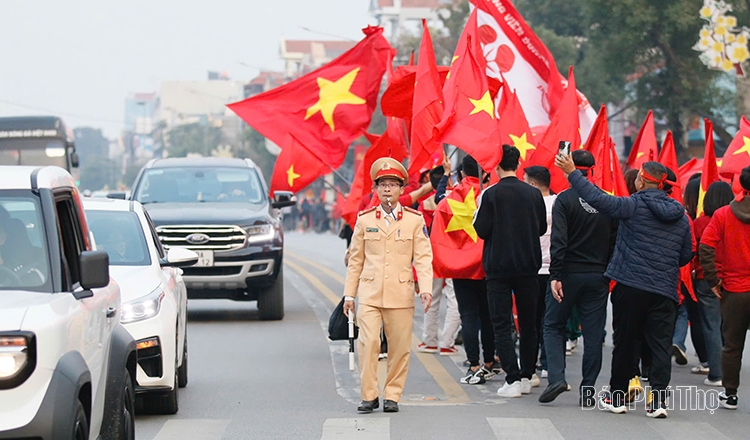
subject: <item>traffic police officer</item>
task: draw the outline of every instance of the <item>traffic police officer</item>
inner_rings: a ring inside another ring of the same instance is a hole
[[[360,212],[353,234],[346,278],[344,311],[347,315],[355,310],[354,297],[358,298],[357,322],[359,327],[358,348],[362,401],[358,408],[359,412],[368,413],[379,407],[379,396],[377,372],[381,324],[384,328],[388,342],[388,359],[384,401],[384,412],[398,412],[398,402],[402,394],[408,372],[415,302],[415,286],[412,263],[416,269],[418,279],[430,286],[433,278],[432,267],[432,252],[424,221],[419,211],[399,205],[398,198],[402,195],[408,172],[397,160],[385,157],[375,161],[371,169],[371,175],[381,205]],[[425,312],[430,308],[432,297],[427,288],[420,295]]]

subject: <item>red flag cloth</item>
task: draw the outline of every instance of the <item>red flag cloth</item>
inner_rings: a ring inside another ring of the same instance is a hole
[[[728,178],[739,174],[743,168],[750,166],[750,122],[742,115],[739,130],[732,141],[729,145],[723,159],[720,170],[720,174]]]
[[[433,269],[436,278],[483,279],[485,275],[482,265],[483,240],[478,237],[473,225],[473,216],[476,209],[476,199],[480,193],[480,183],[478,178],[467,176],[453,190],[446,198],[439,203],[435,212],[430,236],[433,252]]]
[[[658,150],[653,116],[653,112],[649,110],[648,114],[635,140],[630,152],[627,163],[630,168],[639,169],[643,163],[657,160]]]
[[[611,151],[613,176],[615,187],[615,196],[620,197],[627,197],[630,195],[624,176],[620,163],[620,160],[617,153],[614,142],[612,142],[610,137],[609,147]]]
[[[672,186],[674,187],[672,192],[671,197],[682,204],[683,202],[682,193],[684,188],[681,183],[679,177],[679,163],[677,157],[672,132],[668,131],[658,158],[658,162],[673,171],[678,177],[677,182]]]
[[[703,159],[692,158],[689,160],[679,168],[678,176],[681,184],[681,188],[686,188],[688,182],[691,176],[702,171]]]
[[[278,190],[282,190],[291,191],[295,193],[299,192],[322,175],[330,172],[330,168],[291,135],[289,135],[279,156],[277,157],[271,181],[271,192]]]
[[[474,45],[471,36],[467,36],[458,47],[450,73],[443,90],[445,98],[445,111],[441,120],[434,130],[435,137],[438,141],[448,143],[456,146],[474,157],[483,169],[490,170],[494,168],[492,161],[500,144],[494,105],[490,93],[485,71],[484,60],[481,53],[477,53],[471,48],[478,49],[478,45]],[[476,25],[476,9],[472,14],[467,27],[471,26],[472,22]]]
[[[417,66],[399,66],[395,72],[394,80],[389,84],[382,97],[380,102],[381,110],[385,116],[391,116],[407,120],[411,120],[412,116],[417,70]],[[450,68],[443,66],[437,66],[441,90],[445,82]]]
[[[591,153],[596,158],[600,153],[600,149],[606,148],[609,136],[607,109],[605,104],[602,104],[599,112],[583,148]]]
[[[423,19],[423,33],[417,66],[417,72],[412,111],[411,146],[408,174],[411,175],[419,170],[441,146],[441,143],[435,140],[433,134],[433,128],[440,121],[444,110],[443,103],[442,88],[440,82],[431,38],[427,27],[426,20]]]
[[[704,213],[703,204],[706,192],[711,184],[719,180],[718,166],[717,165],[714,145],[713,130],[713,124],[708,119],[704,119],[705,123],[705,149],[702,173],[699,194],[696,217],[700,217]]]
[[[569,70],[568,86],[565,91],[561,102],[550,123],[549,127],[539,143],[534,153],[528,161],[528,165],[540,165],[550,169],[552,180],[550,187],[556,194],[568,188],[568,182],[561,170],[553,165],[555,155],[558,154],[559,141],[570,141],[572,149],[578,148],[581,144],[579,125],[578,99],[572,66]]]
[[[503,106],[500,112],[500,118],[498,128],[500,139],[500,145],[494,146],[487,146],[493,154],[488,168],[484,170],[493,170],[499,163],[502,159],[502,144],[507,144],[515,146],[519,151],[521,156],[519,162],[519,167],[517,171],[517,177],[522,180],[528,160],[532,157],[537,148],[535,140],[525,116],[524,112],[515,90],[509,94],[510,87],[506,83],[503,87]]]
[[[514,85],[531,128],[536,132],[538,127],[547,127],[561,100],[566,81],[558,70],[553,56],[516,9],[511,0],[471,0],[478,10],[478,29],[488,67],[488,77],[500,79],[501,74]],[[583,137],[586,137],[596,116],[595,112],[584,95],[578,92],[578,109]]]
[[[240,118],[283,149],[289,147],[285,144],[288,133],[324,162],[334,168],[339,167],[343,162],[351,142],[362,134],[369,125],[376,105],[382,78],[388,61],[393,53],[393,49],[383,35],[383,28],[369,27],[364,30],[366,37],[351,49],[322,67],[292,82],[239,102],[228,105]]]

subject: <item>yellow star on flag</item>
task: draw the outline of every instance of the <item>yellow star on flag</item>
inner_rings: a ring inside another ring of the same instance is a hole
[[[333,116],[335,108],[341,104],[350,104],[357,105],[366,103],[366,100],[353,94],[350,89],[360,69],[359,66],[334,82],[324,78],[317,78],[319,90],[319,100],[313,105],[307,109],[305,120],[320,112],[324,120],[329,126],[332,132],[335,131]]]
[[[638,153],[637,154],[636,159],[638,159],[642,156],[646,154],[644,152],[640,152]]]
[[[732,154],[735,155],[742,153],[746,153],[750,156],[750,138],[743,136],[743,144],[742,148],[738,149]]]
[[[491,98],[489,91],[486,91],[484,95],[478,100],[475,100],[471,98],[468,98],[471,103],[473,104],[474,108],[469,115],[473,115],[483,111],[487,113],[490,117],[494,119],[494,105]]]
[[[459,57],[459,56],[454,55],[452,58],[450,66],[452,67],[455,62]],[[450,70],[446,76],[446,80],[450,78],[450,72],[451,74]],[[416,83],[415,84],[416,86]]]
[[[473,225],[473,220],[474,214],[477,208],[474,190],[474,188],[471,188],[462,202],[451,198],[446,199],[453,215],[445,230],[446,233],[450,232],[463,230],[476,243],[479,238]]]
[[[288,184],[291,189],[294,185],[294,181],[302,175],[295,173],[294,169],[294,165],[292,163],[286,173],[288,178]]]
[[[529,150],[535,150],[536,148],[534,145],[528,142],[526,137],[526,133],[523,133],[519,138],[511,134],[509,136],[511,139],[513,144],[519,151],[523,160],[526,161],[527,155]]]

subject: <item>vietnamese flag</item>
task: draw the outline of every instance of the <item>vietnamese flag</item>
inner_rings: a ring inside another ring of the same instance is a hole
[[[620,160],[617,153],[614,142],[613,143],[610,137],[609,145],[611,152],[611,159],[612,173],[614,181],[614,195],[620,197],[628,197],[630,194],[625,181],[623,172],[620,164]]]
[[[606,106],[602,105],[593,126],[584,148],[594,156],[595,162],[594,166],[589,174],[589,180],[608,194],[615,195],[614,179],[612,169],[612,161],[610,147],[611,140],[608,129],[608,119]]]
[[[524,112],[515,90],[510,94],[510,87],[506,81],[503,87],[503,94],[501,103],[500,118],[498,128],[500,136],[500,144],[491,150],[493,154],[489,168],[484,168],[487,170],[493,170],[499,163],[502,159],[502,144],[507,144],[515,146],[519,151],[521,155],[517,172],[517,178],[523,179],[527,162],[531,157],[536,149],[532,132],[530,128]]]
[[[320,176],[329,172],[331,169],[290,134],[284,144],[285,146],[277,157],[271,181],[271,192],[278,190],[290,191],[297,193],[306,187]]]
[[[407,120],[411,120],[412,116],[417,70],[417,66],[398,66],[395,72],[394,78],[389,84],[382,96],[380,102],[381,110],[385,116],[391,116]],[[441,66],[437,66],[440,88],[442,89],[449,71],[449,67]]]
[[[365,38],[351,49],[322,67],[296,80],[248,99],[228,105],[237,115],[263,135],[284,149],[292,147],[286,143],[290,134],[310,152],[319,158],[322,162],[336,169],[343,163],[351,142],[362,134],[369,125],[376,106],[382,77],[394,51],[383,35],[383,29],[378,27],[364,28]]]
[[[440,142],[434,139],[433,128],[440,122],[444,109],[442,91],[431,38],[427,27],[426,20],[422,19],[423,33],[417,65],[417,70],[413,104],[411,131],[411,150],[408,173],[410,176],[419,172],[423,165],[428,162],[434,153],[442,146]]]
[[[630,168],[639,169],[643,163],[657,160],[658,150],[653,115],[653,113],[650,109],[646,118],[635,140],[630,152],[627,163]]]
[[[600,149],[605,148],[609,138],[608,123],[607,109],[605,104],[602,104],[593,125],[586,142],[585,145],[581,146],[585,150],[590,152],[595,158],[598,156]]]
[[[705,123],[705,149],[699,194],[696,217],[700,217],[704,213],[703,204],[706,192],[711,184],[719,180],[718,166],[716,160],[713,135],[713,124],[708,119],[704,119]]]
[[[483,241],[478,236],[473,226],[473,217],[477,207],[476,199],[480,193],[480,183],[478,178],[466,176],[453,190],[446,198],[439,203],[435,212],[430,237],[433,253],[433,268],[436,278],[483,279],[485,275],[482,264]]]
[[[703,165],[703,159],[698,159],[693,157],[680,167],[679,168],[678,175],[680,182],[682,188],[686,188],[687,184],[689,181],[690,177],[697,173],[701,173]]]
[[[750,122],[742,115],[739,130],[732,141],[729,145],[721,163],[720,174],[728,178],[739,175],[742,169],[750,165]]]
[[[539,165],[550,169],[552,177],[551,189],[558,194],[569,187],[568,182],[561,170],[553,165],[555,156],[558,152],[559,142],[568,140],[571,144],[571,151],[581,146],[578,99],[575,79],[572,66],[570,67],[567,88],[546,132],[541,139],[534,153],[528,161],[528,165]]]
[[[435,139],[458,147],[474,157],[482,168],[488,170],[494,168],[492,161],[496,157],[500,145],[493,101],[491,97],[482,56],[474,51],[471,47],[479,48],[473,42],[471,36],[466,36],[457,50],[456,55],[443,91],[445,98],[445,112],[441,121],[434,129]],[[476,10],[468,22],[476,24]]]
[[[678,178],[676,182],[672,185],[674,188],[672,192],[671,197],[682,204],[683,203],[682,194],[682,186],[679,177],[679,163],[677,157],[672,132],[668,131],[658,158],[658,162],[673,171]]]

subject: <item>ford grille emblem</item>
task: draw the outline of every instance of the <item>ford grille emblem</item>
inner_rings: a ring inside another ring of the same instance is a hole
[[[191,244],[200,245],[209,242],[210,238],[208,235],[200,233],[193,233],[195,234],[191,234],[186,237],[186,241]]]

